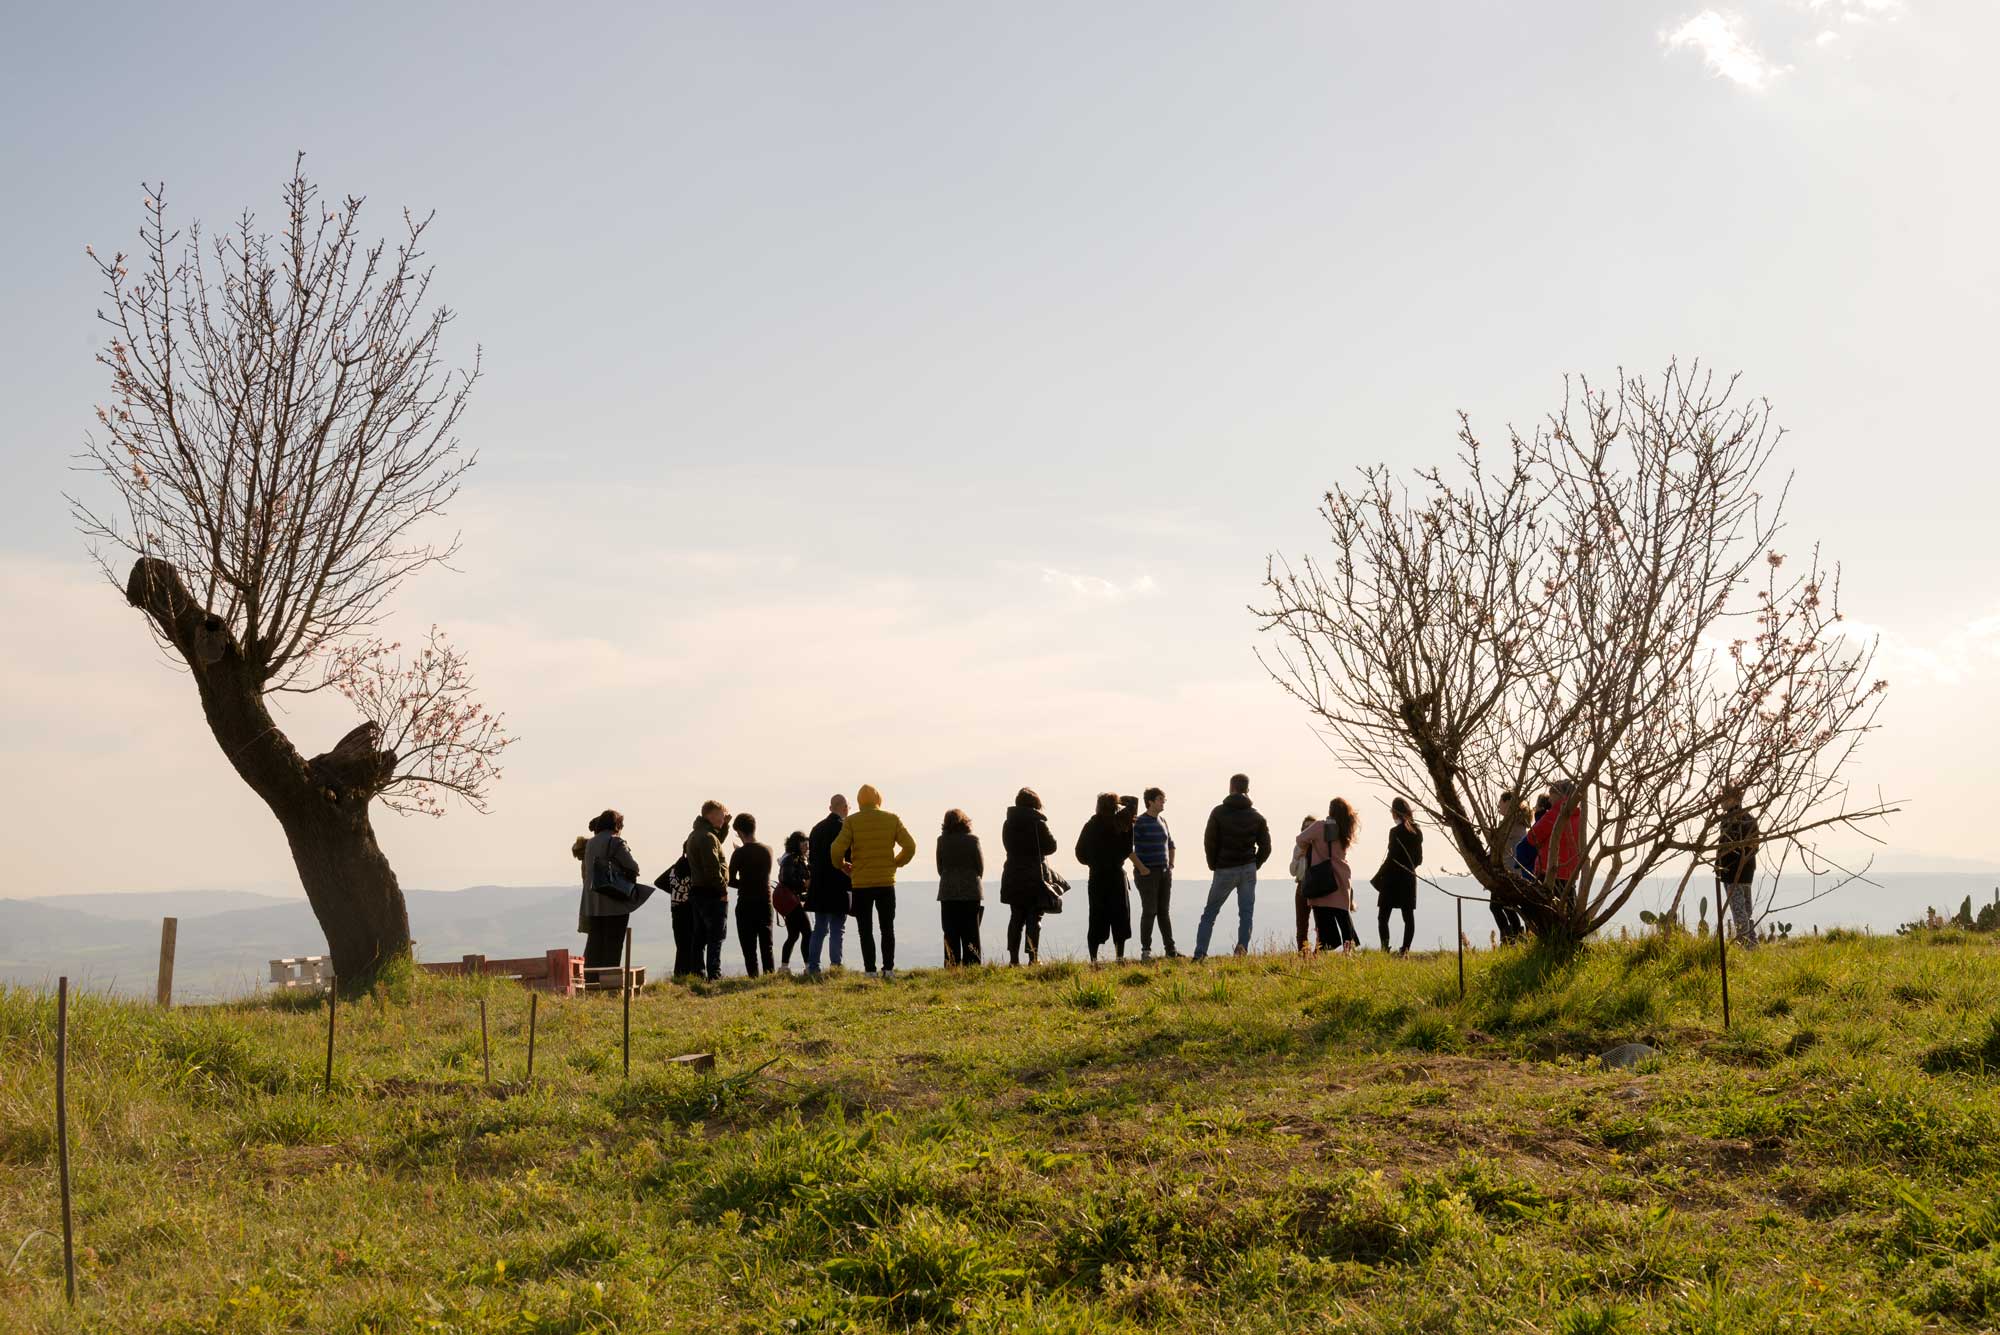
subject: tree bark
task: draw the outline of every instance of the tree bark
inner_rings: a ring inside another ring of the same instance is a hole
[[[257,648],[238,645],[221,622],[193,601],[176,571],[165,561],[145,557],[134,564],[125,589],[129,603],[143,611],[191,671],[211,733],[239,776],[269,807],[286,833],[301,883],[325,936],[336,974],[345,988],[363,987],[386,964],[411,952],[407,911],[397,878],[375,839],[368,810],[383,778],[393,771],[395,756],[376,750],[373,724],[354,729],[329,752],[307,761],[277,725],[266,707]]]

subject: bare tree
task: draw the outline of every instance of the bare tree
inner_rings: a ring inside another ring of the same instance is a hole
[[[1446,829],[1472,876],[1500,903],[1517,907],[1538,932],[1580,939],[1605,925],[1650,874],[1679,872],[1681,887],[1712,859],[1720,790],[1738,784],[1759,816],[1766,848],[1809,850],[1820,831],[1862,825],[1892,808],[1852,801],[1841,774],[1874,721],[1886,683],[1871,677],[1874,646],[1842,633],[1837,574],[1814,554],[1794,563],[1775,550],[1789,478],[1768,489],[1763,475],[1781,437],[1764,402],[1735,403],[1735,382],[1670,364],[1658,386],[1623,374],[1608,393],[1581,379],[1566,387],[1564,406],[1528,437],[1511,430],[1504,450],[1483,446],[1461,413],[1459,470],[1424,470],[1406,487],[1378,466],[1323,497],[1332,555],[1293,565],[1273,558],[1261,622],[1280,642],[1267,668],[1318,717],[1337,754],[1380,785],[1409,796]],[[1520,875],[1502,841],[1501,792],[1528,794],[1569,778],[1586,827],[1579,873],[1569,882]]]
[[[109,341],[97,359],[110,371],[111,394],[82,460],[110,486],[115,506],[70,503],[103,571],[146,616],[159,643],[190,672],[209,728],[236,772],[278,817],[340,977],[356,983],[411,947],[404,898],[370,825],[371,802],[437,814],[443,793],[455,793],[480,810],[508,739],[500,719],[477,704],[464,659],[438,636],[408,661],[369,635],[406,578],[455,554],[426,536],[472,464],[454,435],[479,369],[446,370],[439,345],[452,312],[426,306],[431,278],[420,247],[429,219],[405,215],[401,242],[363,244],[356,196],[326,207],[296,161],[284,190],[285,232],[270,238],[248,213],[206,247],[197,223],[183,241],[168,225],[163,190],[148,187],[138,255],[92,256],[107,283]],[[306,759],[271,717],[270,696],[333,688],[356,706],[363,721],[326,752]]]

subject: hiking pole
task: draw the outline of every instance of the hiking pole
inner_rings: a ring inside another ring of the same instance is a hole
[[[630,1020],[632,987],[631,982],[633,930],[628,925],[625,942],[623,977],[623,1075],[629,1081],[630,1067]]]
[[[1457,965],[1459,998],[1462,1002],[1465,998],[1465,964],[1464,959],[1465,937],[1463,926],[1463,899],[1455,899],[1457,926]]]
[[[59,978],[56,1053],[56,1107],[66,1300],[73,1308],[75,1301],[75,1280],[69,1147],[67,1127],[66,1090],[68,979],[64,976]]]
[[[1723,928],[1722,906],[1723,902],[1723,890],[1719,881],[1715,892],[1718,953],[1720,964],[1723,1023],[1726,1032],[1730,1027],[1730,1006],[1727,961],[1727,934]]]
[[[531,991],[530,996],[531,1001],[528,1034],[526,1081],[532,1083],[535,1048],[538,992]]]
[[[335,1033],[337,1002],[337,977],[330,972],[327,977],[328,1017],[327,1042],[324,1083],[324,1092],[330,1095],[334,1061]]]

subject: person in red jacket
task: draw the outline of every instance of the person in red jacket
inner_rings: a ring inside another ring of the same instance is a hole
[[[1536,850],[1536,872],[1539,877],[1567,886],[1573,884],[1581,868],[1583,845],[1583,816],[1580,798],[1572,781],[1560,780],[1551,785],[1552,804],[1547,812],[1537,819],[1528,832],[1527,838]]]

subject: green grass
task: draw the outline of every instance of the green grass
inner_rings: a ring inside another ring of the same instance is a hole
[[[847,976],[813,987],[784,978],[651,988],[633,1002],[633,1078],[622,1080],[616,998],[542,1002],[535,1082],[522,1080],[527,995],[512,986],[401,978],[380,997],[342,1006],[334,1090],[321,1090],[325,1009],[295,997],[175,1013],[85,996],[71,1008],[71,1111],[80,1295],[74,1315],[63,1308],[52,1118],[53,999],[0,990],[0,1330],[291,1332],[851,1331],[1876,1332],[1995,1329],[2000,1310],[2000,942],[1922,937],[1782,943],[1732,958],[1733,1029],[1722,1031],[1712,943],[1668,938],[1599,945],[1567,960],[1516,949],[1472,958],[1461,1003],[1451,957],[1214,960],[1206,964],[914,973],[887,987]],[[1599,1071],[1594,1054],[1633,1039],[1660,1049],[1635,1072]],[[481,1081],[477,1003],[491,1008],[495,1085]],[[666,1064],[691,1050],[717,1055],[708,1075]]]

